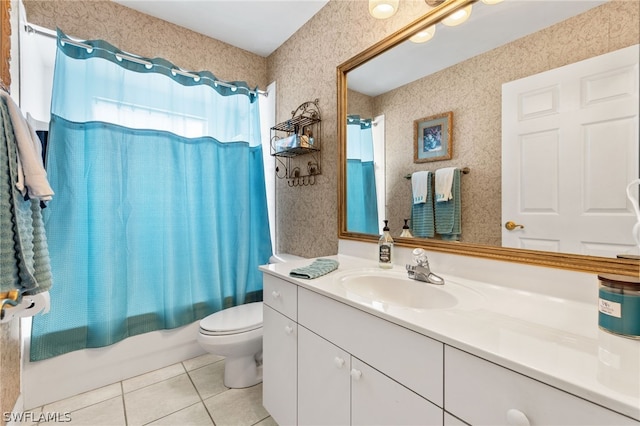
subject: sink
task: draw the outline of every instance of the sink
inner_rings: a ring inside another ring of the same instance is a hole
[[[454,282],[447,280],[445,285],[439,286],[410,279],[406,276],[406,272],[392,271],[363,270],[356,272],[350,272],[337,277],[338,283],[344,291],[347,298],[373,307],[379,310],[386,311],[389,307],[419,310],[446,309],[464,306],[468,306],[470,301],[477,301],[480,296],[477,292]]]

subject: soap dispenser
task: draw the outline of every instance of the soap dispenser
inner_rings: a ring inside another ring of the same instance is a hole
[[[378,254],[379,258],[379,267],[381,268],[388,269],[393,268],[392,258],[393,246],[393,240],[389,231],[388,220],[384,220],[385,226],[384,224],[383,233],[379,240],[379,250]]]
[[[402,232],[400,235],[400,237],[406,237],[410,238],[413,237],[413,236],[410,231],[408,224],[409,219],[404,219],[403,231]]]

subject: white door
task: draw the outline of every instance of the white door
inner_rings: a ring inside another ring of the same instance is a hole
[[[404,425],[429,426],[443,425],[443,410],[439,407],[358,359],[352,356],[351,363],[351,373],[352,378],[351,395],[351,425],[375,425],[379,426],[390,425],[397,426]]]
[[[350,371],[351,367],[349,354],[321,337],[299,325],[298,346],[298,425],[348,425],[350,421]]]
[[[282,426],[297,425],[297,324],[285,316],[264,304],[263,317],[263,405],[277,423]]]
[[[502,88],[502,245],[508,247],[612,257],[632,250],[635,244],[631,234],[636,218],[625,192],[626,184],[639,177],[638,72],[639,44],[623,49],[505,84]],[[505,226],[508,220],[522,226],[509,231]]]

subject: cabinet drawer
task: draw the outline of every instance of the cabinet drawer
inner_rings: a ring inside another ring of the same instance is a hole
[[[427,337],[347,305],[300,287],[298,293],[299,303],[298,322],[343,349],[427,399],[441,407],[443,398],[443,344]]]
[[[267,274],[264,274],[263,287],[263,302],[272,308],[292,319],[297,321],[297,286],[291,283]]]
[[[520,374],[446,345],[445,350],[445,410],[472,425],[497,425],[524,424],[542,425],[639,425],[634,420]]]

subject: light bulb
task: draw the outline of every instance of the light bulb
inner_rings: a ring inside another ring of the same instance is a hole
[[[493,5],[501,2],[504,0],[480,0],[484,3],[488,5]]]
[[[452,13],[442,20],[442,24],[449,26],[456,26],[461,24],[467,20],[471,16],[472,6],[471,4],[467,6]]]
[[[369,11],[372,16],[377,19],[384,19],[388,18],[392,16],[396,13],[399,4],[399,0],[369,0]]]
[[[436,27],[437,26],[433,25],[421,31],[420,31],[410,38],[409,40],[415,43],[423,43],[428,41],[433,37],[435,33]]]

